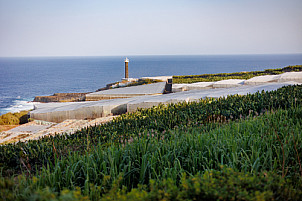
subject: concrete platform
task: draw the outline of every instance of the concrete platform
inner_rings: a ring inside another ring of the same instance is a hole
[[[32,122],[27,123],[10,130],[0,133],[0,144],[12,143],[20,141],[34,140],[46,136],[60,134],[65,134],[63,133],[72,134],[76,132],[76,131],[86,127],[102,124],[112,120],[116,116],[114,116],[99,118],[92,120],[81,120],[69,119],[57,124],[52,122],[40,121],[36,120]]]
[[[91,119],[113,115],[116,115],[128,112],[133,112],[140,108],[148,108],[162,104],[176,103],[184,101],[188,102],[193,101],[197,101],[202,98],[209,97],[217,98],[219,97],[237,94],[241,95],[245,95],[249,93],[253,93],[264,90],[267,91],[275,90],[283,86],[297,84],[296,82],[287,82],[285,83],[271,83],[260,85],[243,85],[239,87],[227,88],[218,88],[187,91],[162,95],[156,95],[140,96],[132,98],[108,100],[66,103],[41,103],[30,113],[30,117],[35,119],[53,122],[61,122],[67,119]]]
[[[252,86],[243,86],[231,88],[216,88],[205,90],[199,90],[187,91],[176,93],[169,94],[158,96],[146,97],[143,99],[138,99],[127,103],[127,112],[133,112],[140,108],[150,108],[157,105],[161,104],[165,104],[181,102],[185,101],[188,102],[194,101],[198,101],[203,98],[209,97],[214,98],[225,97],[229,95],[233,95],[237,94],[241,95],[245,95],[249,93],[255,93],[258,91],[270,91],[275,90],[284,86],[290,85],[297,84],[296,82],[288,82],[286,83],[271,83],[262,85]]]
[[[112,115],[118,115],[127,112],[127,103],[132,100],[131,98],[129,99],[117,99],[111,100],[91,101],[85,102],[51,103],[40,103],[34,110],[30,112],[30,117],[34,119],[47,121],[51,122],[55,122],[59,123],[67,119],[93,119],[101,117],[104,117]]]
[[[94,101],[107,99],[128,98],[140,96],[150,95],[163,94],[165,89],[166,83],[167,82],[158,82],[160,83],[155,83],[151,84],[143,85],[128,87],[118,88],[107,90],[91,93],[86,95],[86,101]]]
[[[223,80],[215,82],[213,85],[214,88],[223,88],[238,87],[242,85],[243,85],[243,84],[245,80],[241,79],[230,79],[226,80]]]
[[[198,83],[186,84],[173,84],[172,87],[172,92],[179,92],[184,91],[197,90],[208,89],[213,88],[213,84],[216,82],[196,82]]]
[[[265,84],[271,82],[278,82],[279,78],[280,80],[280,75],[263,75],[265,76],[260,76],[254,77],[250,79],[244,81],[244,85],[256,85]]]
[[[249,80],[249,84],[244,85],[244,80],[239,80],[235,79],[231,80],[224,80],[216,82],[212,82],[189,84],[180,85],[180,87],[187,87],[187,91],[177,92],[179,93],[162,94],[165,88],[166,82],[155,83],[153,84],[130,87],[113,89],[89,94],[86,96],[90,96],[90,100],[106,98],[107,100],[61,103],[41,103],[35,106],[34,110],[30,112],[31,118],[53,122],[61,122],[67,119],[74,119],[83,120],[122,114],[128,112],[133,112],[140,108],[148,108],[162,104],[176,103],[184,101],[189,102],[194,101],[198,101],[203,98],[210,97],[217,98],[234,94],[245,95],[249,93],[254,93],[258,91],[268,91],[275,90],[283,86],[297,84],[301,81],[302,84],[302,72],[283,73],[279,76],[260,76]],[[283,80],[287,81],[289,80],[300,81],[298,82],[280,82]],[[116,99],[109,100],[112,96]]]
[[[302,72],[289,72],[281,74],[279,80],[278,78],[278,82],[282,82],[293,81],[300,83],[302,83]]]
[[[279,82],[280,83],[288,82],[293,81],[298,83],[302,83],[302,72],[288,72],[283,74],[275,75],[271,75],[257,76],[247,80],[239,79],[232,79],[224,80],[213,82],[201,82],[186,84],[187,83],[177,84],[173,84],[172,87],[172,92],[176,93],[177,92],[206,89],[217,88],[226,88],[239,87],[243,85],[260,85]]]

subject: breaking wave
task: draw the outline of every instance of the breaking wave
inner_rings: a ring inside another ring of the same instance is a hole
[[[30,110],[34,108],[34,102],[28,100],[16,99],[17,100],[12,100],[9,106],[4,108],[0,108],[0,115],[5,114],[9,112],[16,113],[14,112],[19,112],[25,110]],[[19,98],[18,96],[17,98]]]

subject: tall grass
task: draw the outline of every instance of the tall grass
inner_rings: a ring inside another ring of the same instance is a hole
[[[126,141],[145,132],[149,132],[153,130],[154,134],[163,132],[178,127],[189,127],[196,124],[202,124],[206,125],[210,122],[226,122],[249,116],[258,115],[268,110],[282,108],[298,107],[302,105],[302,86],[287,86],[271,92],[260,92],[243,96],[230,96],[217,99],[206,99],[199,102],[173,104],[166,106],[161,106],[139,111],[133,113],[122,115],[111,122],[100,126],[96,126],[83,129],[72,135],[59,135],[52,137],[48,137],[37,140],[24,143],[11,144],[0,147],[0,163],[7,175],[24,171],[30,174],[35,173],[36,167],[41,168],[44,166],[53,164],[57,158],[63,158],[68,156],[69,152],[76,152],[83,154],[90,151],[96,146],[107,147],[114,143],[119,143],[122,141]]]
[[[110,189],[113,181],[117,181],[122,174],[121,184],[129,190],[136,187],[140,184],[147,184],[152,180],[170,179],[178,185],[184,173],[192,176],[208,170],[219,170],[221,165],[229,166],[235,171],[254,174],[262,172],[268,172],[280,175],[285,168],[284,178],[299,178],[299,168],[298,155],[301,159],[302,147],[297,145],[297,153],[293,144],[302,145],[302,107],[285,110],[280,110],[254,119],[244,120],[223,125],[206,132],[201,124],[190,128],[174,129],[166,133],[162,133],[152,137],[150,133],[145,133],[139,137],[134,138],[132,142],[128,142],[124,144],[113,144],[105,149],[101,146],[96,147],[89,153],[82,155],[76,152],[70,154],[66,158],[56,161],[55,165],[44,168],[36,175],[34,179],[24,180],[22,185],[37,189],[48,187],[57,193],[63,188],[72,189],[81,188],[85,195],[89,196],[92,191],[99,196]]]

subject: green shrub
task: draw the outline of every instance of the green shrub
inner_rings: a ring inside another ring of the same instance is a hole
[[[263,172],[254,174],[239,172],[225,166],[221,166],[218,170],[208,170],[201,174],[197,174],[193,176],[188,176],[184,173],[181,177],[181,181],[178,183],[171,178],[152,180],[146,185],[140,185],[136,188],[132,188],[128,190],[125,186],[121,185],[122,177],[119,177],[107,191],[102,191],[103,186],[90,185],[88,193],[84,193],[78,186],[71,190],[66,189],[58,191],[48,187],[36,187],[34,183],[30,186],[20,186],[16,189],[13,184],[13,179],[0,180],[0,197],[4,200],[38,200],[45,201],[52,200],[57,201],[74,200],[78,201],[91,200],[98,200],[109,201],[113,200],[120,201],[151,201],[153,200],[162,201],[203,200],[232,200],[257,201],[274,200],[278,201],[289,200],[297,201],[301,200],[302,196],[301,187],[302,189],[302,181],[296,184],[292,183],[286,179],[272,172]],[[24,177],[20,179],[26,179]]]
[[[6,113],[8,114],[1,115],[1,125],[18,125],[20,122],[19,118],[15,116],[15,115],[11,113]]]
[[[144,187],[135,188],[128,192],[121,190],[117,190],[113,188],[113,192],[109,192],[108,195],[104,195],[104,200],[110,200],[109,194],[113,200],[180,200],[250,200],[256,200],[260,201],[265,200],[300,200],[302,195],[300,188],[302,187],[301,182],[298,186],[293,186],[284,179],[277,175],[270,173],[262,173],[255,175],[235,171],[230,168],[222,167],[222,171],[212,170],[206,171],[204,174],[187,177],[184,173],[180,184],[178,185],[171,179],[167,179],[154,181],[150,181],[149,187]]]
[[[27,115],[28,111],[23,111],[15,113],[10,113],[10,112],[0,116],[0,125],[16,125],[23,124],[28,122],[27,119]]]
[[[89,197],[88,196],[84,196],[81,191],[80,188],[76,188],[76,189],[71,191],[67,189],[62,190],[59,192],[61,193],[55,192],[49,188],[48,187],[40,189],[36,189],[32,186],[25,187],[21,186],[16,187],[14,183],[13,179],[9,179],[5,178],[7,179],[1,179],[0,182],[0,200],[7,201],[24,201],[28,200],[43,201],[88,201]]]

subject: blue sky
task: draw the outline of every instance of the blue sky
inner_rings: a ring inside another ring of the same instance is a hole
[[[130,0],[126,1],[116,0],[107,1],[101,0],[0,0],[0,57],[13,56],[96,56],[119,55],[164,55],[187,54],[254,54],[287,53],[302,53],[302,0],[296,0],[172,0]]]

